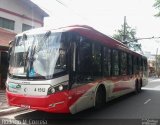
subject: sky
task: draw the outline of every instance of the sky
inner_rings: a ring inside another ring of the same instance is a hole
[[[128,25],[136,29],[136,37],[138,38],[159,37],[160,37],[160,16],[159,18],[154,16],[158,11],[153,6],[155,0],[31,0],[34,2],[38,5],[50,15],[50,17],[46,18],[45,17],[44,24],[46,26],[51,26],[56,27],[69,25],[76,24],[82,24],[91,26],[101,32],[107,35],[112,36],[116,33],[117,30],[121,28],[121,24],[122,25],[124,20],[124,16],[126,16],[126,20]],[[142,40],[138,41],[142,44],[142,50],[145,52],[151,52],[152,54],[156,54],[156,51],[158,47],[158,52],[160,55],[160,39],[153,39],[151,40]]]

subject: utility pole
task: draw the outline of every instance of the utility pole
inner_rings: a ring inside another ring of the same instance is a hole
[[[124,16],[124,27],[123,38],[123,42],[125,42],[126,38],[126,16]]]

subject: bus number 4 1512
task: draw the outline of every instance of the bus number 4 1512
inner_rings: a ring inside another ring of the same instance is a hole
[[[45,92],[45,88],[35,88],[34,91],[37,92]]]

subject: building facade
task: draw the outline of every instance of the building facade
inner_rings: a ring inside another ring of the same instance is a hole
[[[19,33],[30,28],[41,27],[43,26],[43,22],[45,16],[46,17],[49,15],[41,9],[35,4],[32,1],[28,0],[0,0],[0,27],[4,28],[12,32]]]
[[[44,17],[50,16],[47,13],[34,3],[30,0],[0,0],[0,88],[3,88],[4,86],[4,82],[6,78],[7,71],[7,64],[6,66],[7,58],[7,53],[10,41],[13,40],[16,34],[24,31],[27,30],[34,28],[42,27],[44,22]],[[4,68],[5,66],[6,68]]]

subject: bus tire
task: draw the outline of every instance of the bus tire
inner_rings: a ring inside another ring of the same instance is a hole
[[[141,92],[141,86],[142,88],[141,82],[137,79],[135,83],[135,93],[137,94]]]
[[[102,85],[100,85],[97,90],[95,98],[95,107],[93,107],[97,110],[103,107],[104,107],[104,106],[106,102],[106,91],[104,86]]]

